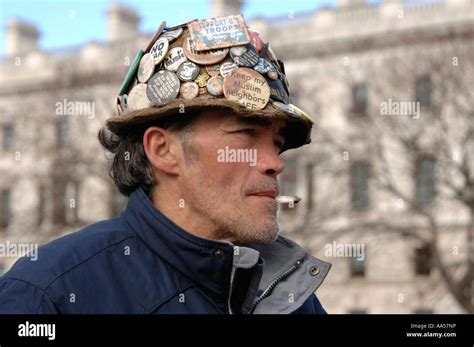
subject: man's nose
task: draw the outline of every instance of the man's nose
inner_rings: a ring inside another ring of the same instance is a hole
[[[257,151],[257,167],[259,171],[263,174],[268,175],[275,178],[284,170],[285,164],[281,159],[279,155],[279,151],[277,149],[274,145],[272,140],[271,146],[261,146]]]

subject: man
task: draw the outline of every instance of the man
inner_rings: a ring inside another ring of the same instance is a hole
[[[285,169],[280,154],[284,151],[310,143],[312,119],[290,102],[283,63],[276,58],[269,45],[263,43],[258,33],[248,28],[240,14],[211,20],[194,21],[170,27],[162,23],[146,49],[140,51],[126,76],[117,100],[117,115],[108,119],[107,126],[99,131],[99,141],[112,154],[109,173],[120,191],[130,198],[127,207],[118,217],[89,226],[82,230],[54,241],[40,248],[37,262],[22,258],[0,280],[0,313],[297,313],[316,314],[325,312],[314,293],[328,273],[330,265],[307,254],[303,248],[279,235],[277,220],[278,175]]]

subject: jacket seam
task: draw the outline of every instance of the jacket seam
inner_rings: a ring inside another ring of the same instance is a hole
[[[55,277],[49,284],[45,286],[45,291],[49,288],[58,280],[63,276],[68,273],[72,271],[76,268],[90,260],[97,255],[105,250],[123,242],[129,239],[136,238],[136,236],[130,236],[112,244],[110,244],[94,253],[80,262],[72,266]]]
[[[6,281],[8,280],[20,282],[32,287],[33,287],[38,290],[41,291],[42,295],[38,306],[35,311],[37,314],[41,313],[40,308],[45,299],[43,298],[46,296],[50,303],[51,303],[58,314],[60,313],[54,301],[46,290],[42,288],[37,285],[23,279],[21,279],[13,277],[6,277],[1,279],[2,281]]]
[[[187,283],[179,288],[171,294],[164,298],[163,298],[157,303],[153,305],[148,308],[145,308],[147,314],[150,314],[155,311],[178,294],[184,293],[187,290],[194,286],[193,285],[192,283]]]

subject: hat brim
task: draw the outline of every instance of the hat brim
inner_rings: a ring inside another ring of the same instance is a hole
[[[140,125],[169,116],[175,115],[177,117],[185,115],[187,111],[195,111],[216,110],[231,111],[237,115],[245,117],[276,118],[287,120],[285,131],[285,143],[281,152],[307,144],[311,143],[311,136],[312,122],[308,121],[305,117],[296,115],[274,106],[270,102],[263,110],[255,110],[249,109],[233,101],[225,99],[218,99],[206,95],[202,95],[194,99],[176,99],[163,106],[151,106],[147,108],[129,112],[114,116],[106,120],[106,125],[108,129],[118,136],[125,136],[130,130],[130,126]]]

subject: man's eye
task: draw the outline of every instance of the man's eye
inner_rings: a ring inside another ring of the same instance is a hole
[[[277,140],[275,141],[274,142],[275,146],[277,146],[278,150],[281,150],[283,147],[283,142]]]
[[[243,129],[236,131],[240,133],[244,133],[252,136],[256,134],[256,133],[255,129],[247,128],[245,129]]]

